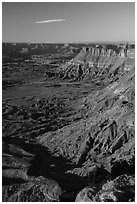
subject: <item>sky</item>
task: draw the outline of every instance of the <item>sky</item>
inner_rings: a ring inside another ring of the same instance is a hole
[[[51,42],[60,42],[64,43],[71,42],[83,42],[106,41],[135,41],[135,2],[36,2],[2,2],[2,42],[38,42],[42,43]]]

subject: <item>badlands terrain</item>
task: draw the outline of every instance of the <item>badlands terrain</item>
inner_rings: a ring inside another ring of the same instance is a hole
[[[120,201],[131,202],[135,201],[135,117],[134,113],[135,103],[135,44],[129,44],[127,51],[124,43],[90,44],[86,45],[82,44],[9,44],[3,44],[2,93],[2,129],[3,127],[2,148],[2,182],[3,188],[2,196],[3,202],[83,202],[118,202]]]

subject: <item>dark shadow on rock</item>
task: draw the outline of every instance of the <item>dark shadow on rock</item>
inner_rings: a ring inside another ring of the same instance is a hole
[[[26,183],[26,181],[20,178],[8,178],[3,176],[2,179],[2,186],[11,185],[15,184],[19,184]]]
[[[130,175],[135,175],[135,158],[133,158],[132,161],[132,163],[128,164],[129,163],[125,160],[124,160],[120,162],[116,161],[113,166],[112,169],[112,170],[111,174],[113,179],[117,177],[118,176],[125,174]]]
[[[21,148],[27,152],[32,154],[35,155],[33,159],[30,162],[31,165],[26,173],[30,176],[36,176],[34,177],[42,176],[49,179],[52,179],[58,182],[59,185],[63,190],[68,191],[75,191],[80,190],[85,187],[86,184],[87,186],[87,180],[84,178],[80,176],[68,173],[67,172],[67,171],[76,167],[78,166],[74,164],[69,160],[61,156],[55,156],[50,153],[47,148],[38,144],[26,142],[22,139],[14,138],[7,138],[9,139],[4,138],[4,142],[8,144],[12,144],[16,145]]]

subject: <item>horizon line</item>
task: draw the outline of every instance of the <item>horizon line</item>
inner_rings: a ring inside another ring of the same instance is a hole
[[[112,42],[110,43],[115,42],[130,42],[135,43],[135,40],[107,40],[109,41],[105,40],[98,40],[94,41],[74,41],[76,42],[71,41],[61,42],[62,41],[58,42],[39,42],[41,41],[37,42],[33,42],[27,41],[29,42],[25,41],[20,42],[14,41],[5,41],[3,42],[2,40],[2,43],[31,43],[31,44],[35,43],[40,44],[45,44],[43,43],[47,44],[50,43],[51,44],[55,44],[53,43],[57,44],[62,43],[60,44],[71,43],[82,43],[80,44],[85,43],[97,43],[102,42],[106,43],[109,42],[107,43]]]

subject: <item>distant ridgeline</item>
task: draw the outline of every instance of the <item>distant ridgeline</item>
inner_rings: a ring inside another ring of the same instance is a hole
[[[86,47],[83,47],[79,54],[62,66],[60,72],[60,76],[65,79],[73,79],[78,80],[87,78],[90,76],[92,79],[100,73],[101,74],[105,72],[111,72],[111,70],[122,69],[122,71],[130,69],[131,65],[133,68],[134,64],[134,60],[135,48],[128,44],[123,44],[125,45],[94,45]],[[131,61],[130,63],[129,65],[129,61]]]

